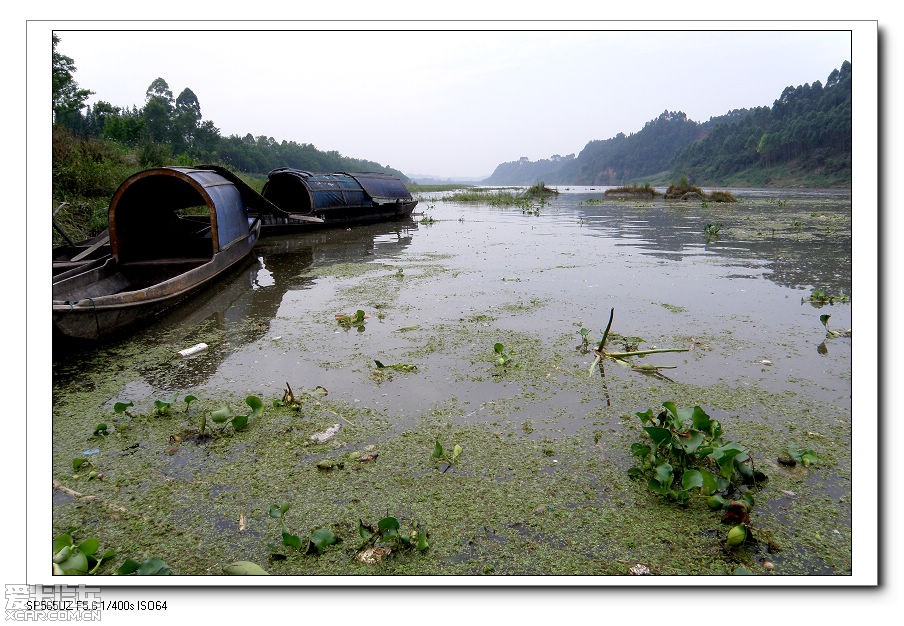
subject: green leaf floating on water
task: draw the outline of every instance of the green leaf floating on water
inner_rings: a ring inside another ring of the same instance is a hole
[[[692,427],[696,430],[716,436],[718,435],[712,431],[714,425],[719,423],[711,419],[699,406],[695,406],[692,415]]]
[[[743,544],[747,537],[747,532],[746,528],[743,524],[739,524],[730,529],[728,533],[726,542],[728,547],[733,548]]]
[[[378,528],[381,534],[384,539],[398,539],[400,536],[398,532],[400,527],[399,521],[394,517],[387,517],[382,519],[378,523]]]
[[[281,505],[271,505],[268,511],[268,515],[273,518],[277,519],[281,519],[285,513],[290,509],[290,503],[285,503]]]
[[[269,575],[267,571],[255,563],[247,561],[238,561],[225,566],[223,572],[227,575]]]
[[[734,471],[734,457],[747,452],[746,449],[735,443],[730,442],[712,451],[712,456],[719,466],[721,475],[726,478],[731,478]]]
[[[663,463],[655,468],[655,474],[658,481],[662,486],[667,487],[671,484],[674,479],[674,474],[673,467],[667,463]]]
[[[133,574],[140,575],[172,575],[172,571],[166,563],[158,558],[154,557],[140,563],[132,559],[128,559],[114,572],[118,575],[129,575]]]
[[[141,563],[137,571],[137,575],[171,575],[172,572],[167,564],[159,558],[153,557]]]
[[[667,442],[671,440],[672,433],[669,429],[652,426],[648,427],[644,427],[644,429],[649,435],[658,448]]]
[[[282,531],[282,536],[283,544],[290,547],[293,547],[299,550],[301,549],[301,540],[299,536],[291,534],[286,531]]]
[[[693,470],[688,470],[683,473],[681,478],[682,486],[685,490],[689,490],[695,488],[703,487],[704,483],[703,477],[700,471],[691,469]]]
[[[100,544],[98,539],[92,537],[84,540],[78,544],[77,549],[83,554],[87,556],[91,556],[95,554],[99,548]]]
[[[340,538],[327,528],[316,529],[311,535],[310,540],[309,553],[312,546],[317,554],[322,554],[325,549],[330,546],[340,542]]]
[[[63,534],[54,539],[52,546],[53,554],[56,555],[62,550],[66,547],[71,547],[73,544],[73,540],[70,534]]]
[[[69,575],[75,575],[87,573],[89,566],[87,556],[76,548],[71,550],[67,558],[58,564],[63,573]]]
[[[421,552],[425,551],[429,546],[427,539],[427,532],[424,530],[419,528],[417,532],[417,540],[416,549]]]
[[[227,421],[232,414],[228,407],[223,407],[215,411],[211,415],[211,420],[216,423],[221,424]]]
[[[702,486],[701,490],[704,495],[714,494],[718,489],[718,484],[715,476],[703,468],[697,471],[700,473],[702,480]]]
[[[245,401],[248,406],[252,408],[252,413],[250,417],[256,417],[260,415],[263,411],[263,404],[260,398],[256,396],[248,396]]]
[[[700,431],[692,430],[688,433],[688,437],[681,439],[681,445],[688,454],[694,454],[703,442],[706,435]]]

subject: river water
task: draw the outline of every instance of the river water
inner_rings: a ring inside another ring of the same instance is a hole
[[[156,398],[188,393],[209,397],[226,394],[279,397],[288,383],[296,390],[326,387],[331,397],[393,416],[395,431],[410,426],[435,407],[454,399],[462,410],[451,419],[463,424],[491,422],[504,404],[506,420],[517,425],[530,422],[532,435],[577,433],[591,418],[598,427],[624,428],[625,418],[678,395],[685,404],[701,403],[725,423],[791,424],[805,407],[817,407],[806,430],[812,436],[795,442],[816,447],[828,437],[832,469],[818,479],[817,490],[845,503],[836,522],[849,534],[851,455],[840,451],[849,447],[852,388],[851,337],[828,338],[819,316],[829,314],[828,328],[840,331],[852,327],[851,193],[837,190],[731,190],[740,201],[731,204],[604,199],[602,187],[560,187],[557,195],[527,208],[453,202],[447,193],[423,194],[411,220],[261,240],[250,263],[130,339],[54,356],[55,420],[68,419],[55,398],[85,391],[84,381],[102,373],[127,352],[129,376],[102,397],[106,411],[118,400],[146,406]],[[652,355],[636,361],[665,367],[656,373],[634,371],[610,362],[602,374],[591,366],[595,356],[580,344],[582,327],[597,342],[612,312],[610,351],[632,343],[640,349],[680,348],[688,351]],[[416,372],[377,377],[376,362],[416,366]],[[361,327],[342,328],[335,315],[361,310],[367,315]],[[193,358],[178,358],[175,353],[203,340],[209,348]],[[829,304],[807,301],[815,288],[840,298]],[[511,360],[506,366],[497,365],[496,342]],[[739,409],[735,401],[747,390],[752,394]]]
[[[470,355],[438,348],[418,364],[422,377],[387,400],[385,387],[364,386],[347,370],[370,365],[371,358],[393,362],[438,338],[437,329],[471,319],[475,328],[495,326],[504,345],[506,332],[536,334],[545,344],[567,334],[579,345],[582,325],[599,339],[611,308],[615,310],[612,332],[645,340],[639,348],[704,346],[693,355],[663,354],[655,359],[657,365],[694,364],[669,374],[670,378],[702,385],[717,383],[756,385],[773,392],[792,390],[826,402],[849,403],[851,387],[850,340],[826,341],[819,315],[830,314],[829,329],[851,327],[851,302],[803,303],[817,286],[831,295],[851,296],[851,194],[837,191],[737,190],[738,204],[616,201],[600,202],[602,188],[562,188],[559,195],[530,215],[519,208],[500,208],[444,201],[441,194],[422,199],[412,220],[261,240],[252,263],[142,333],[141,340],[188,347],[199,328],[220,333],[205,356],[190,360],[175,360],[143,374],[151,390],[158,391],[177,386],[251,392],[292,379],[320,384],[363,402],[389,404],[402,415],[418,411],[427,403],[474,390],[455,370],[470,369]],[[368,314],[364,332],[341,330],[333,316],[362,309]],[[704,231],[707,224],[720,225],[717,237],[707,242]]]

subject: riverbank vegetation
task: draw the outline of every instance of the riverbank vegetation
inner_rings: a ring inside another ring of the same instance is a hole
[[[75,78],[76,62],[57,50],[60,38],[53,34],[52,45],[53,154],[53,205],[60,208],[55,219],[73,239],[83,239],[106,228],[106,209],[110,198],[120,183],[131,174],[150,167],[217,164],[241,174],[259,191],[267,172],[277,167],[292,167],[312,171],[377,171],[392,174],[406,182],[407,178],[402,172],[369,160],[345,156],[335,151],[323,151],[312,145],[250,134],[222,136],[213,121],[203,119],[199,97],[187,86],[175,96],[169,85],[161,76],[152,80],[145,93],[143,106],[120,106],[101,100],[90,106],[85,103],[93,92],[79,86]]]

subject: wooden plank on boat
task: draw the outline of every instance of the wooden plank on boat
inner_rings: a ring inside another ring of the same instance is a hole
[[[88,256],[95,251],[100,248],[109,243],[109,235],[107,235],[80,253],[71,258],[71,262],[77,262]]]

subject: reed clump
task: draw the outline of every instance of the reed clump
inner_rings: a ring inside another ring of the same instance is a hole
[[[738,202],[735,196],[729,192],[725,191],[714,191],[707,196],[707,199],[714,202]]]
[[[541,181],[530,187],[521,196],[528,198],[546,197],[552,195],[558,195],[559,192],[546,186],[544,182]]]
[[[665,200],[699,200],[705,202],[709,201],[716,202],[737,202],[737,199],[730,192],[724,191],[715,191],[708,194],[699,187],[692,185],[687,180],[685,176],[680,181],[669,186],[664,196]]]
[[[611,188],[605,191],[604,196],[608,198],[634,198],[651,199],[662,194],[654,189],[648,182],[641,185],[634,184]]]

